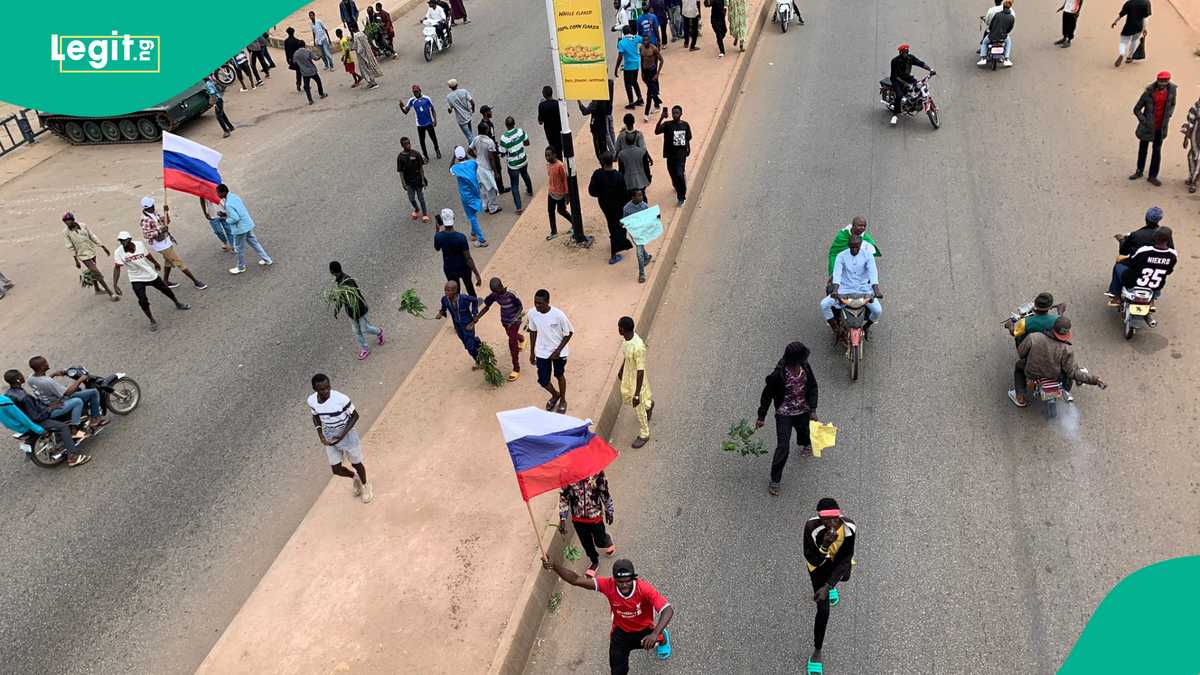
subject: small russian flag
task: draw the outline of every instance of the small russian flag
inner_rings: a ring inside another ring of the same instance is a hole
[[[599,473],[618,456],[617,450],[588,429],[593,422],[530,407],[496,413],[515,470],[518,483],[523,499],[528,502],[534,496],[560,488]]]
[[[221,202],[215,188],[222,182],[218,169],[222,156],[219,152],[177,135],[163,132],[163,171],[164,187],[178,191],[198,196],[215,203]]]

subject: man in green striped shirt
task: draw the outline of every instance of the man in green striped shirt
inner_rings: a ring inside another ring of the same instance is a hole
[[[513,117],[509,116],[505,119],[506,131],[501,134],[499,141],[500,153],[506,161],[516,213],[521,213],[523,209],[519,191],[518,177],[523,178],[526,188],[526,195],[532,197],[533,193],[531,181],[528,171],[528,162],[525,148],[529,146],[530,142],[526,133],[521,128],[517,127]]]

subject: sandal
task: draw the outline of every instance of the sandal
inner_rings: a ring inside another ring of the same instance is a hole
[[[545,410],[550,411],[554,411],[556,406],[559,401],[559,397],[553,397],[547,402]]]
[[[839,594],[836,588],[831,588],[828,592],[829,603],[831,607],[836,607],[840,600]]]
[[[807,673],[810,675],[818,675],[823,673],[823,664],[819,662],[815,662],[810,659],[807,663]]]
[[[780,485],[777,483],[770,483],[768,487],[768,493],[772,496],[779,496],[781,491]]]

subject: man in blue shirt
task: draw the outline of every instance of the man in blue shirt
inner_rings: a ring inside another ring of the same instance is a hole
[[[223,207],[217,215],[225,221],[228,232],[233,238],[232,244],[238,265],[228,271],[232,274],[239,274],[245,272],[245,248],[248,244],[260,258],[259,265],[270,266],[274,262],[254,234],[255,224],[239,195],[231,193],[225,183],[217,186],[217,192],[222,201]]]
[[[852,235],[848,243],[848,249],[838,254],[835,259],[832,277],[832,289],[830,294],[821,301],[820,306],[822,315],[836,333],[838,329],[838,322],[834,315],[834,307],[841,307],[839,295],[874,295],[874,300],[867,304],[868,316],[868,327],[879,320],[882,310],[879,300],[883,297],[878,284],[877,266],[872,251],[863,250],[863,238],[858,235]]]
[[[415,111],[419,140],[424,157],[427,162],[429,158],[426,146],[426,134],[430,136],[434,145],[437,159],[442,158],[435,129],[437,122],[435,106],[430,98],[422,94],[422,90],[419,85],[413,84],[411,89],[413,96],[406,102],[400,102],[401,111],[407,115],[410,110]]]
[[[635,109],[643,103],[642,95],[638,82],[638,77],[641,61],[640,50],[641,38],[633,34],[633,30],[627,26],[623,28],[623,36],[617,43],[618,55],[614,72],[614,78],[618,71],[623,71],[624,84],[629,104],[624,107],[627,109]]]
[[[643,4],[643,13],[637,20],[637,28],[639,36],[649,38],[651,44],[658,45],[659,41],[658,35],[660,27],[660,22],[657,16],[650,9],[649,1]]]
[[[477,359],[480,342],[472,328],[478,313],[479,298],[460,294],[458,281],[450,280],[445,284],[441,307],[436,316],[437,320],[449,316],[456,333],[473,360]],[[476,370],[481,367],[476,363],[471,369]]]

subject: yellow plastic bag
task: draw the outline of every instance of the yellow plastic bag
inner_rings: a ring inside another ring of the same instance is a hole
[[[832,423],[822,423],[814,420],[810,420],[810,442],[813,457],[820,458],[823,450],[834,446],[836,442],[837,429]]]

